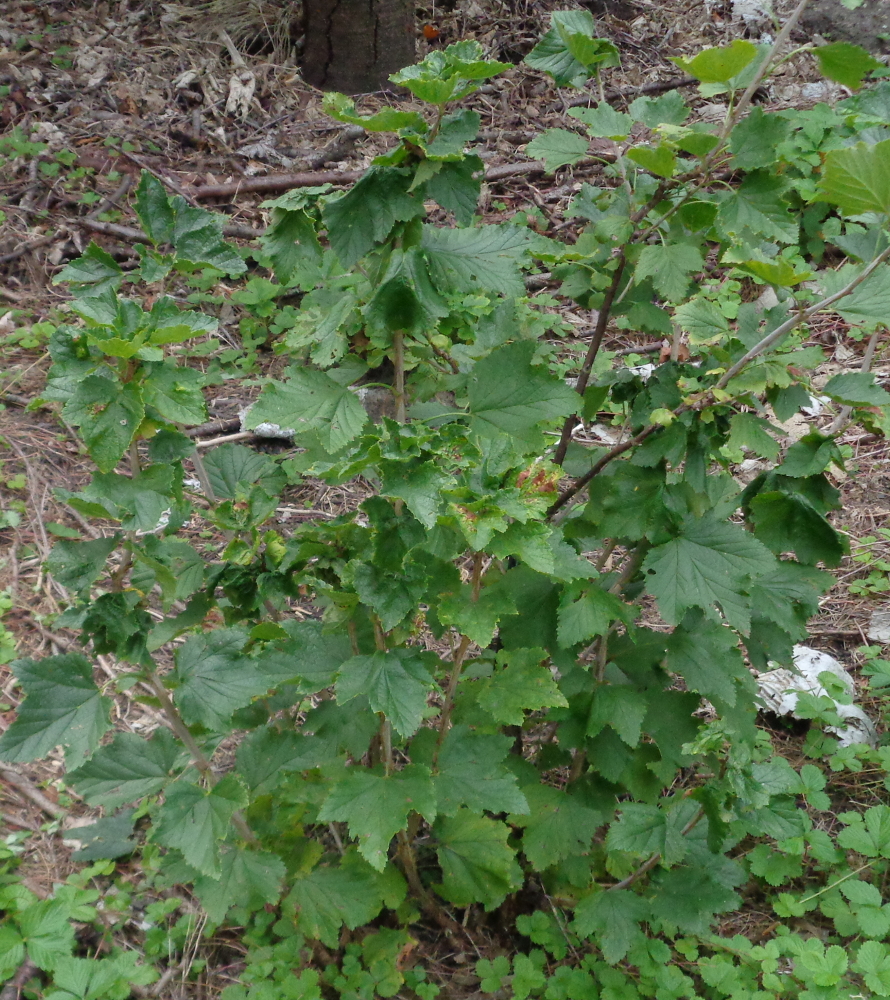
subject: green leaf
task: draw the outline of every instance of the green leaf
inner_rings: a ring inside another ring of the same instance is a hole
[[[474,601],[471,585],[462,585],[456,593],[442,595],[437,608],[438,617],[443,624],[452,625],[474,642],[483,647],[491,642],[498,624],[504,618],[517,612],[515,600],[509,589],[496,583],[482,588]]]
[[[228,910],[234,905],[246,907],[254,911],[259,910],[266,904],[273,905],[278,901],[281,891],[281,884],[286,874],[285,865],[277,855],[269,852],[258,851],[225,844],[221,853],[218,876],[203,876],[194,880],[194,891],[211,920],[216,923],[222,923]]]
[[[431,282],[426,262],[417,247],[412,247],[405,251],[394,250],[390,257],[388,268],[364,311],[371,324],[390,332],[401,331],[412,333],[421,333],[435,327],[438,320],[449,314],[448,307]]]
[[[270,486],[269,492],[274,493],[278,492],[276,479],[281,477],[276,475],[277,468],[275,463],[269,456],[235,443],[226,443],[205,453],[203,460],[209,481],[215,496],[219,499],[235,499],[240,483],[245,488],[258,483],[265,487]]]
[[[666,665],[671,672],[682,676],[689,689],[707,698],[717,700],[728,706],[735,706],[739,684],[750,679],[738,646],[738,638],[732,631],[717,623],[706,619],[701,611],[697,609],[688,614],[681,625],[668,637]]]
[[[389,843],[397,832],[406,828],[408,815],[412,812],[420,813],[429,823],[435,819],[436,811],[435,792],[429,769],[420,765],[413,764],[386,777],[365,770],[350,774],[332,787],[319,812],[319,821],[344,821],[348,823],[350,835],[359,840],[358,851],[378,872],[386,868]]]
[[[295,210],[273,209],[273,222],[259,239],[264,252],[271,260],[277,282],[286,286],[298,270],[305,267],[320,266],[322,259],[322,253],[313,220],[305,210]]]
[[[510,831],[505,823],[471,813],[463,808],[456,815],[440,819],[433,828],[438,844],[438,855],[443,881],[438,890],[445,899],[458,906],[468,906],[478,902],[488,911],[494,910],[508,895],[522,884],[522,872],[507,841]]]
[[[840,846],[868,857],[890,857],[890,807],[879,805],[868,809],[864,814],[842,813],[840,818],[847,826],[838,834],[837,841]]]
[[[140,387],[136,382],[122,383],[118,380],[90,374],[80,382],[63,409],[63,415],[68,422],[80,427],[83,438],[95,463],[103,473],[112,471],[127,450],[141,423],[145,413]]]
[[[882,264],[849,294],[838,301],[832,308],[851,324],[860,325],[866,329],[873,329],[878,326],[884,326],[890,309],[890,265]],[[858,269],[848,266],[832,274],[831,286],[835,286],[838,281],[842,281],[844,285],[856,275]],[[836,287],[831,287],[830,292],[836,291]],[[850,373],[856,375],[863,373]]]
[[[153,836],[160,844],[180,850],[187,863],[201,873],[216,878],[220,872],[219,854],[220,842],[226,837],[233,813],[248,806],[248,798],[244,786],[234,774],[228,774],[211,788],[205,788],[180,780],[169,786],[165,792],[163,804],[155,810]]]
[[[360,434],[367,420],[367,414],[355,393],[337,383],[326,373],[304,368],[293,370],[287,383],[274,382],[267,385],[245,418],[245,428],[251,429],[266,421],[298,432],[315,431],[328,451],[337,453]]]
[[[225,730],[234,711],[247,705],[253,698],[265,693],[271,685],[268,678],[259,670],[255,662],[241,652],[247,637],[241,630],[229,628],[191,637],[175,651],[175,669],[168,676],[175,686],[175,700],[185,722],[189,724],[199,723],[212,730]]]
[[[127,809],[116,815],[103,817],[88,826],[78,827],[72,835],[82,846],[72,853],[72,859],[78,861],[88,861],[104,859],[112,859],[129,855],[138,847],[137,841],[133,838],[135,809]]]
[[[301,692],[307,694],[313,694],[331,685],[342,664],[354,654],[348,636],[342,633],[327,632],[321,622],[310,620],[298,621],[283,621],[281,627],[288,635],[256,656],[258,668],[269,678],[270,685],[284,683],[299,683]]]
[[[605,847],[610,851],[626,851],[644,856],[659,853],[666,865],[675,865],[687,855],[688,843],[682,831],[696,811],[696,807],[681,800],[679,808],[675,803],[673,808],[658,807],[641,803],[623,803],[617,820],[610,825]]]
[[[517,786],[516,776],[505,768],[502,762],[509,752],[513,741],[509,736],[477,734],[464,725],[456,725],[450,730],[442,743],[438,758],[438,773],[434,779],[439,815],[454,816],[461,806],[478,813],[485,811],[526,814],[529,809],[526,798]]]
[[[386,106],[371,116],[361,116],[357,114],[353,100],[342,93],[330,92],[323,95],[322,109],[324,113],[344,123],[359,125],[369,132],[395,132],[401,129],[410,129],[423,134],[427,127],[426,121],[420,113],[413,111],[402,111]]]
[[[459,226],[468,226],[472,224],[481,189],[481,174],[484,169],[484,164],[478,156],[468,155],[458,161],[441,163],[437,172],[425,182],[425,194],[447,211],[452,211]]]
[[[773,571],[776,566],[775,558],[766,547],[739,526],[706,517],[686,519],[680,536],[651,550],[644,563],[643,570],[648,592],[657,599],[660,612],[669,624],[677,625],[687,609],[696,606],[706,609],[718,603],[730,625],[744,632],[748,629],[750,617],[743,591],[750,579]]]
[[[687,244],[673,243],[647,246],[642,249],[635,271],[635,277],[638,282],[650,277],[656,290],[662,298],[672,302],[679,302],[687,293],[692,273],[700,271],[704,263],[700,250]]]
[[[70,919],[66,907],[60,906],[57,900],[49,899],[33,902],[17,915],[16,919],[30,959],[38,968],[49,971],[55,969],[62,958],[69,955],[74,945],[75,925]]]
[[[625,462],[614,462],[604,470],[603,474],[595,478],[589,488],[590,500],[584,512],[584,519],[596,525],[601,533],[600,537],[611,537],[635,539],[646,537],[651,540],[658,535],[670,520],[664,503],[665,473],[663,469],[638,466]]]
[[[683,331],[689,334],[690,343],[697,345],[719,343],[729,332],[728,322],[717,304],[701,295],[697,295],[680,305],[674,312],[674,319]]]
[[[558,616],[558,638],[561,647],[568,648],[597,636],[606,634],[612,621],[617,620],[628,621],[632,610],[617,597],[593,583],[578,599],[566,601],[566,597],[573,597],[577,591],[567,591],[561,601]]]
[[[89,803],[111,809],[157,793],[175,776],[175,772],[187,763],[188,757],[175,741],[168,729],[161,727],[147,740],[132,733],[117,732],[111,743],[99,748],[87,762],[68,774],[68,780]]]
[[[427,703],[427,696],[434,683],[421,658],[408,649],[396,649],[391,651],[351,657],[342,665],[336,686],[338,704],[342,704],[361,694],[367,694],[373,711],[382,712],[403,737],[410,737],[420,726]]]
[[[11,725],[0,737],[0,759],[15,763],[21,763],[45,757],[57,746],[64,745],[67,767],[76,769],[98,744],[101,737],[110,727],[111,699],[101,695],[93,679],[91,663],[82,655],[71,653],[46,658],[39,661],[24,659],[14,661],[11,666],[26,695]]]
[[[523,791],[527,798],[529,807],[527,814],[510,816],[508,822],[523,829],[522,850],[534,869],[540,872],[566,858],[586,854],[590,850],[592,838],[603,818],[601,814],[585,805],[576,797],[547,785],[537,784],[524,787]]]
[[[690,113],[690,109],[680,94],[676,91],[671,91],[656,98],[646,97],[638,97],[628,106],[628,111],[632,118],[649,128],[654,129],[663,124],[680,125],[687,119]]]
[[[813,272],[806,270],[797,270],[793,263],[783,258],[774,261],[752,260],[740,262],[734,265],[739,269],[774,286],[789,288],[810,278]]]
[[[817,47],[815,53],[821,71],[824,76],[851,89],[857,89],[861,87],[865,78],[871,71],[884,68],[884,64],[877,60],[867,51],[859,46],[846,42],[837,42]]]
[[[572,929],[582,938],[594,938],[606,961],[612,964],[618,963],[643,936],[638,924],[649,915],[649,905],[645,900],[627,889],[596,892],[583,898],[575,909]]]
[[[752,519],[756,527],[755,535],[777,554],[790,550],[794,552],[800,562],[812,565],[821,561],[828,566],[837,566],[848,549],[842,539],[829,523],[804,496],[777,491],[760,493],[752,499],[750,506]]]
[[[426,145],[427,158],[437,159],[438,158],[458,156],[463,155],[466,144],[474,140],[478,135],[481,119],[478,112],[464,108],[454,113],[444,116],[441,121],[436,138]]]
[[[263,795],[273,791],[280,782],[284,773],[314,769],[336,759],[334,748],[328,742],[318,738],[265,726],[251,732],[240,744],[236,753],[237,774],[242,778],[253,796]]]
[[[728,83],[752,62],[758,54],[757,46],[746,40],[736,39],[729,46],[706,48],[691,59],[683,57],[668,57],[680,68],[703,83]]]
[[[143,382],[143,395],[145,404],[153,407],[166,419],[172,422],[188,425],[195,425],[205,422],[207,415],[206,407],[202,390],[206,380],[202,372],[179,365],[165,362],[161,364],[146,364],[146,377]]]
[[[443,506],[442,491],[452,485],[452,478],[444,473],[434,461],[412,463],[383,461],[379,466],[381,481],[381,494],[403,499],[411,513],[428,529],[434,528]]]
[[[147,170],[142,170],[136,192],[135,211],[144,230],[154,245],[172,243],[174,234],[175,215],[164,187],[160,181]]]
[[[526,64],[534,68],[548,73],[558,85],[580,87],[601,68],[617,65],[618,55],[614,45],[602,39],[595,38],[595,23],[590,13],[584,10],[569,10],[551,13],[551,28],[525,59]]]
[[[89,541],[59,541],[54,545],[46,562],[46,568],[61,586],[79,593],[86,591],[96,580],[104,570],[107,558],[117,545],[119,537],[111,536]]]
[[[500,348],[476,363],[469,376],[468,395],[472,430],[483,437],[499,437],[505,433],[524,441],[537,442],[540,438],[538,427],[541,423],[565,417],[577,411],[581,401],[577,394],[563,381],[554,377],[545,369],[531,365],[536,345],[529,341],[520,341]]]
[[[696,934],[705,934],[716,914],[736,909],[741,903],[740,897],[718,878],[718,874],[700,863],[709,857],[720,860],[716,855],[700,857],[698,866],[680,867],[660,874],[657,879],[657,892],[651,903],[652,909],[659,918],[676,925],[685,931]]]
[[[451,100],[458,100],[477,90],[476,83],[496,75],[511,67],[507,64],[485,59],[483,48],[479,42],[467,39],[449,45],[446,49],[431,51],[420,64],[411,65],[390,76],[390,80],[405,87],[422,100],[433,104],[442,105]]]
[[[328,201],[323,210],[324,223],[328,230],[331,245],[344,268],[350,268],[377,245],[384,242],[396,223],[408,221],[424,214],[423,203],[409,193],[410,175],[398,168],[374,166],[370,168],[345,196],[336,200]]]
[[[802,872],[801,856],[797,855],[787,855],[775,850],[772,845],[761,844],[754,848],[747,857],[752,873],[762,878],[770,885],[776,887],[801,876]]]
[[[880,996],[890,996],[890,956],[885,945],[878,941],[870,940],[862,943],[859,948],[853,968],[863,976],[866,987],[874,993]]]
[[[633,120],[630,115],[623,112],[618,112],[607,103],[601,102],[594,108],[570,108],[567,114],[587,124],[589,135],[594,137],[607,138],[618,141],[626,139],[629,135],[633,126]]]
[[[330,867],[317,867],[306,876],[296,880],[284,904],[285,909],[295,908],[298,929],[308,938],[319,940],[330,948],[338,948],[340,927],[344,925],[353,930],[368,923],[376,917],[384,904],[374,874],[351,865],[338,868]]]
[[[859,143],[854,146],[828,152],[825,156],[818,194],[821,199],[836,205],[847,215],[857,215],[869,212],[890,213],[890,138],[872,145]]]
[[[851,405],[874,406],[885,406],[890,403],[890,394],[875,384],[875,378],[872,373],[858,372],[851,372],[834,375],[823,388],[823,393],[840,402]]]
[[[548,707],[567,707],[568,703],[559,689],[547,663],[547,653],[542,649],[519,649],[498,653],[498,667],[490,677],[479,682],[477,701],[499,724],[520,725],[525,721],[525,712]]]
[[[637,688],[626,685],[611,684],[599,686],[595,689],[587,722],[586,735],[594,737],[608,724],[625,743],[635,748],[640,742],[643,722],[649,709],[649,701],[644,692]]]
[[[667,143],[662,143],[657,146],[648,145],[632,147],[626,154],[629,159],[655,175],[664,178],[669,178],[673,176],[677,167],[677,158],[672,148]]]
[[[52,284],[69,283],[98,286],[90,290],[90,294],[94,294],[110,286],[116,288],[122,280],[123,272],[112,256],[106,251],[91,241],[82,255],[68,264],[54,276]]]
[[[775,162],[777,146],[791,138],[792,124],[784,116],[764,112],[760,106],[754,106],[745,118],[733,128],[729,144],[735,166],[742,170],[752,170],[760,168],[769,168]]]
[[[588,153],[590,143],[586,139],[576,133],[563,129],[550,129],[533,139],[526,147],[526,153],[535,158],[543,159],[548,172],[552,172],[564,165],[574,165]]]
[[[795,243],[798,238],[798,222],[789,210],[789,206],[783,195],[786,189],[786,181],[766,170],[760,170],[749,173],[738,187],[724,197],[718,208],[717,224],[721,231],[739,242],[757,245],[762,242],[758,237],[789,244]]]
[[[444,295],[456,292],[479,293],[497,293],[509,296],[521,296],[526,293],[519,266],[536,243],[534,235],[524,228],[508,225],[485,225],[473,228],[444,228],[423,225],[420,247],[428,261],[433,282]]]

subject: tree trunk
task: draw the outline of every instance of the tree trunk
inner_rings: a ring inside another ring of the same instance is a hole
[[[335,90],[351,95],[393,88],[387,77],[415,61],[414,4],[411,0],[304,0],[304,54],[302,72],[304,79],[310,84],[324,90]]]

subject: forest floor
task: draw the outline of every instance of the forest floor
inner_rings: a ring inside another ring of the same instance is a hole
[[[72,638],[47,626],[68,597],[40,568],[56,536],[74,531],[90,537],[95,530],[53,496],[54,488],[80,489],[91,471],[77,436],[53,408],[26,408],[40,393],[49,363],[46,346],[49,331],[67,318],[67,291],[52,283],[54,275],[94,239],[126,267],[140,234],[127,198],[142,168],[154,172],[172,189],[227,216],[230,236],[246,243],[267,221],[259,203],[294,184],[280,175],[311,173],[310,181],[349,184],[383,148],[386,140],[345,129],[322,113],[321,95],[302,82],[295,62],[296,6],[288,0],[212,0],[208,3],[6,0],[0,11],[0,313],[0,591],[12,602],[2,621],[17,643],[19,655],[42,656],[72,648]],[[420,57],[431,47],[475,37],[491,57],[517,64],[471,99],[483,122],[478,151],[488,170],[482,212],[491,219],[526,213],[539,231],[567,233],[565,206],[589,176],[582,167],[547,175],[523,150],[546,127],[566,125],[565,108],[591,96],[585,92],[558,91],[546,76],[519,64],[546,29],[549,12],[572,5],[548,0],[461,0],[454,9],[420,8]],[[810,642],[856,670],[858,648],[869,643],[875,614],[890,606],[890,443],[853,429],[844,438],[848,471],[833,473],[845,506],[834,522],[849,533],[852,552],[811,626]],[[606,79],[607,98],[619,108],[652,85],[667,84],[681,76],[669,58],[771,30],[767,22],[742,18],[742,4],[721,0],[589,0],[602,34],[619,46],[623,64]],[[75,868],[64,829],[94,818],[84,804],[59,791],[60,758],[18,770],[0,769],[0,829],[32,831],[21,873],[34,892],[45,893]],[[196,937],[191,955],[207,960],[204,972],[187,980],[182,966],[164,996],[212,997],[237,975],[238,954],[231,941]],[[770,108],[805,106],[842,96],[802,59],[789,62],[763,99]],[[863,345],[849,342],[840,318],[813,325],[812,336],[829,358],[815,382],[859,365]],[[319,510],[340,513],[361,498],[320,484],[299,487],[289,498],[281,519]],[[459,975],[460,966],[477,958],[440,952],[426,956],[431,978],[448,978],[456,995],[472,995],[476,977]],[[242,398],[228,377],[212,390],[210,437],[226,432]],[[218,356],[225,356],[232,379],[239,371],[238,306],[223,306]],[[592,324],[590,314],[554,297],[550,306],[567,325],[567,340],[580,343]],[[256,91],[241,115],[226,112],[231,76],[249,73]],[[0,666],[0,730],[10,721],[19,698],[9,666]],[[661,346],[653,338],[615,330],[607,347],[650,355]],[[135,701],[121,703],[119,724],[139,730],[154,724]],[[831,420],[816,413],[791,420],[785,428],[791,440]],[[263,348],[252,353],[253,375],[282,363]],[[684,93],[703,118],[723,112],[686,87]],[[396,98],[372,94],[358,105],[365,114]],[[890,378],[890,352],[879,350],[872,370]],[[553,295],[557,286],[541,274],[533,283],[535,293]],[[208,366],[210,355],[189,362]],[[226,28],[230,46],[217,32]]]

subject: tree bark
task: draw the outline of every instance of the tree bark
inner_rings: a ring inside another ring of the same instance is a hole
[[[324,90],[334,90],[353,95],[394,88],[388,81],[388,76],[415,62],[414,5],[410,0],[304,0],[304,55],[302,73],[307,83]]]

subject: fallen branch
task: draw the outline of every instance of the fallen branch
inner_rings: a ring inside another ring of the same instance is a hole
[[[690,76],[685,76],[640,86],[612,89],[605,92],[605,100],[610,104],[615,101],[642,96],[665,93],[673,90],[695,85],[700,82],[695,78]],[[552,110],[559,110],[565,108],[584,106],[597,99],[596,95],[588,94],[587,96],[576,98],[563,104],[554,105]]]
[[[66,810],[54,803],[30,782],[25,776],[5,765],[0,765],[0,778],[13,787],[39,807],[45,813],[53,819],[62,819],[66,814]]]

